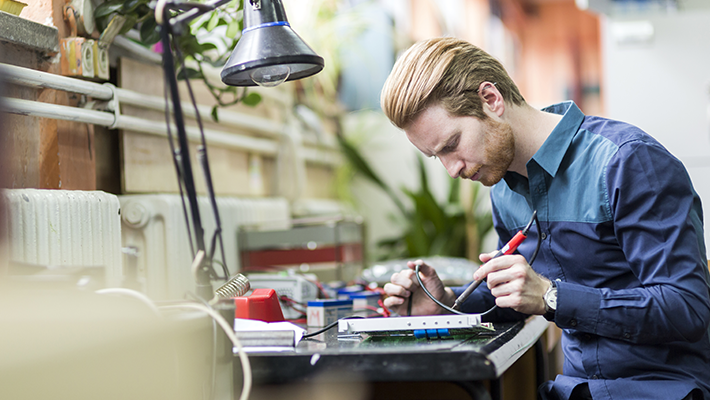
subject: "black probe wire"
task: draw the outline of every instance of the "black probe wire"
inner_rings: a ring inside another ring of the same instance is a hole
[[[318,335],[331,329],[337,325],[341,320],[350,319],[364,318],[365,317],[354,315],[350,316],[348,316],[337,320],[333,322],[321,329],[317,331],[310,333],[302,335],[302,338],[305,339]]]
[[[452,313],[462,315],[467,315],[468,313],[461,312],[443,304],[431,294],[423,283],[419,274],[420,263],[415,266],[415,275],[420,286],[428,297],[438,305],[444,309]],[[532,216],[526,227],[522,231],[527,232],[531,227],[534,221],[538,229],[537,242],[536,247],[528,263],[532,265],[538,254],[541,244],[541,236],[539,226],[539,222],[536,211],[534,211]],[[485,316],[497,308],[496,304],[488,310],[480,314],[481,316]],[[410,299],[410,305],[411,303],[411,297]]]
[[[415,275],[420,286],[431,300],[444,309],[452,313],[462,315],[469,315],[467,314],[453,309],[442,303],[431,294],[423,283],[419,274],[420,263],[415,266]],[[531,266],[536,258],[541,246],[541,235],[539,231],[539,221],[537,216],[537,212],[534,212],[531,219],[523,231],[526,232],[532,227],[533,220],[538,228],[538,234],[536,248],[531,257],[529,263]],[[361,318],[364,317],[354,315],[339,319],[319,330],[302,336],[303,339],[311,338],[329,330],[338,325],[339,321],[344,319]],[[492,308],[480,314],[481,316],[485,316],[497,308],[495,304]],[[408,309],[408,313],[411,317],[411,293],[410,295]]]

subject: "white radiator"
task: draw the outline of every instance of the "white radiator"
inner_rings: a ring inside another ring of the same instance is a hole
[[[192,257],[181,199],[178,195],[160,194],[150,195],[129,195],[119,196],[122,209],[122,227],[123,245],[134,252],[125,259],[125,272],[127,276],[135,277],[137,288],[155,300],[184,298],[187,291],[195,292],[195,281],[190,269]],[[253,225],[266,227],[270,229],[288,229],[291,223],[290,205],[286,199],[278,198],[231,198],[221,197],[217,199],[222,227],[222,237],[224,245],[226,263],[231,276],[239,271],[238,232],[241,226]],[[206,197],[200,197],[199,202],[200,213],[205,234],[205,243],[208,248],[215,228],[214,215]],[[215,270],[222,276],[222,268],[215,263]],[[218,247],[214,259],[222,261]]]
[[[104,266],[106,286],[120,286],[122,281],[121,227],[120,206],[117,196],[99,191],[81,191],[22,189],[1,190],[7,209],[7,219],[0,228],[5,230],[8,241],[9,260],[16,263],[43,266]]]

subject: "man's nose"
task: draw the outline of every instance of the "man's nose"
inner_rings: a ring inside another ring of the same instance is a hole
[[[440,160],[450,176],[450,177],[455,179],[459,177],[461,172],[463,168],[463,163],[449,156],[439,156]]]

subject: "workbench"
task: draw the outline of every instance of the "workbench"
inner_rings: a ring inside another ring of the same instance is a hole
[[[302,383],[330,381],[389,382],[453,382],[462,387],[474,399],[496,399],[500,397],[500,388],[496,386],[496,382],[506,370],[528,350],[537,344],[549,323],[539,315],[519,322],[493,324],[494,332],[459,335],[438,339],[418,339],[413,336],[384,337],[370,336],[366,334],[338,337],[336,328],[315,337],[301,340],[296,347],[285,351],[265,351],[249,352],[254,386],[267,385],[281,385],[287,383]],[[242,373],[239,361],[235,355],[234,366],[235,399],[241,389]],[[544,369],[538,366],[538,373]]]

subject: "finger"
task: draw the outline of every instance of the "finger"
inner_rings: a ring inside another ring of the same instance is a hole
[[[392,275],[391,279],[391,283],[402,287],[408,290],[415,290],[418,286],[417,282],[415,282],[416,278],[414,276],[414,271],[410,270],[404,270],[399,272]]]
[[[474,274],[474,279],[479,280],[487,278],[491,272],[505,270],[518,263],[522,263],[526,262],[524,258],[520,255],[516,254],[517,255],[504,255],[488,261],[480,267]]]
[[[390,296],[392,297],[387,297],[383,302],[383,303],[385,307],[391,309],[396,312],[396,309],[404,305],[405,303],[405,299],[401,297],[395,296]]]
[[[524,264],[518,263],[516,262],[506,268],[491,271],[487,276],[488,284],[490,288],[496,287],[502,284],[510,282],[524,282],[526,278],[526,269]]]
[[[388,283],[383,286],[383,289],[388,296],[410,297],[411,292],[400,285],[391,283]]]
[[[479,255],[479,260],[484,264],[493,258],[493,256],[499,251],[494,251],[487,253],[483,253]]]
[[[435,269],[424,262],[420,259],[415,261],[409,261],[407,264],[411,270],[415,270],[416,266],[419,265],[419,271],[423,277],[431,277],[437,274],[436,273]]]
[[[507,277],[502,276],[501,273],[490,273],[487,280],[488,286],[493,296],[498,297],[507,296],[521,289],[520,284],[515,282],[511,280]]]

